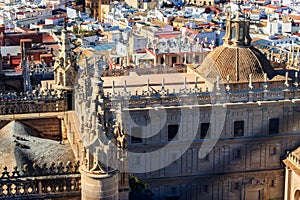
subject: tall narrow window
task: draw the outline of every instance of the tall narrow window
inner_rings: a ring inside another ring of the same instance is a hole
[[[243,40],[244,36],[244,30],[241,26],[239,30],[239,40]]]
[[[208,185],[203,185],[203,192],[208,192],[209,188]]]
[[[204,139],[206,136],[209,130],[210,123],[201,123],[200,132],[200,139]]]
[[[195,57],[195,62],[198,63],[200,62],[200,59],[198,55],[196,56]]]
[[[234,136],[243,136],[244,134],[244,121],[235,121],[234,124]]]
[[[160,59],[160,64],[163,64],[164,62],[164,58],[162,56]]]
[[[236,29],[237,28],[233,27],[231,29],[231,38],[234,40],[236,40]]]
[[[172,67],[174,63],[175,64],[177,62],[177,58],[176,57],[172,57]]]
[[[239,149],[234,149],[233,154],[233,160],[240,160],[241,158],[241,150]]]
[[[269,148],[270,156],[272,156],[276,155],[276,147],[274,146],[272,146]]]
[[[132,127],[131,130],[131,143],[142,143],[142,128],[140,127]]]
[[[269,134],[275,134],[279,133],[279,118],[273,118],[269,119]]]
[[[206,155],[202,158],[200,158],[200,162],[205,162],[209,161],[209,154]]]
[[[178,136],[177,138],[177,134],[179,127],[179,125],[168,125],[168,141],[170,141],[174,139],[175,140],[177,140]]]

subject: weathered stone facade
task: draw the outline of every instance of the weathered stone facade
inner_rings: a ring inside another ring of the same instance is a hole
[[[128,138],[127,148],[129,152],[151,152],[164,147],[168,142],[168,125],[178,124],[185,126],[179,129],[175,151],[161,151],[147,160],[142,160],[142,157],[130,157],[129,166],[132,172],[144,170],[138,167],[144,166],[159,165],[170,157],[184,154],[166,167],[159,170],[147,173],[137,174],[141,179],[146,181],[151,189],[156,194],[155,199],[162,199],[171,194],[181,199],[204,199],[238,199],[242,198],[241,190],[246,194],[260,196],[255,199],[283,198],[283,189],[284,175],[281,160],[287,150],[292,149],[298,146],[300,137],[297,133],[299,129],[299,105],[293,97],[284,99],[284,96],[278,95],[275,102],[271,91],[267,92],[266,99],[261,95],[261,100],[257,99],[253,101],[243,100],[243,95],[248,96],[250,91],[239,92],[239,101],[232,93],[229,99],[222,95],[224,101],[208,104],[206,102],[195,104],[192,100],[189,105],[195,105],[186,108],[174,107],[174,100],[171,107],[167,103],[153,104],[146,103],[155,99],[159,102],[165,101],[173,94],[158,97],[140,96],[133,95],[122,112],[130,114],[123,114],[123,128],[129,132],[135,128],[130,126],[132,119],[142,126],[150,122],[146,120],[150,110],[164,109],[167,113],[167,119],[162,125],[162,117],[157,110],[157,120],[151,118],[150,127],[144,132],[140,130],[141,140],[131,141],[132,137]],[[219,138],[215,137],[214,132],[210,130],[203,139],[199,130],[202,123],[218,122],[223,110],[226,117],[224,126],[220,127],[216,124],[211,124],[211,130],[221,129],[221,134]],[[210,146],[215,140],[219,140],[204,158],[198,156],[204,145]],[[184,153],[179,150],[186,148],[182,139],[192,137],[196,132],[194,141]],[[243,122],[243,131],[238,135],[235,131],[235,122]],[[143,138],[150,134],[149,130],[155,131],[155,127],[162,127],[159,133],[154,136]],[[180,99],[190,95],[198,95],[204,97],[199,93],[178,94],[174,95]],[[114,96],[111,104],[113,105],[118,97],[120,102],[125,101],[122,96]],[[215,109],[212,114],[211,106],[220,107]],[[210,98],[215,99],[215,95],[211,93]],[[140,102],[145,102],[142,110]],[[194,186],[196,189],[184,191]],[[200,117],[195,114],[199,109]],[[278,128],[272,133],[274,126]],[[279,124],[274,125],[273,119]],[[172,192],[175,187],[176,195]],[[188,122],[181,121],[188,120]]]
[[[285,169],[285,188],[284,199],[287,200],[295,200],[299,199],[300,195],[300,178],[299,173],[300,175],[299,166],[299,148],[295,149],[297,150],[291,152],[287,152],[287,156],[283,161],[286,166]]]

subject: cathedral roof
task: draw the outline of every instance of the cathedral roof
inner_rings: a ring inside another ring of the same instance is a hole
[[[20,170],[24,164],[30,164],[35,163],[40,166],[44,163],[48,164],[52,162],[57,163],[60,161],[66,162],[67,161],[73,161],[75,158],[72,152],[71,146],[68,144],[63,145],[56,141],[49,139],[42,138],[40,133],[36,130],[17,121],[12,121],[0,129],[0,153],[1,157],[0,168],[3,169],[5,165],[9,169],[13,169],[14,166],[18,166]]]
[[[215,50],[208,54],[200,66],[197,67],[196,70],[203,78],[216,78],[218,75],[221,79],[226,80],[228,75],[231,81],[249,81],[249,74],[252,74],[252,81],[260,81],[264,79],[264,73],[267,73],[269,79],[273,78],[276,74],[273,68],[265,56],[259,50],[252,46],[246,47],[219,46]]]

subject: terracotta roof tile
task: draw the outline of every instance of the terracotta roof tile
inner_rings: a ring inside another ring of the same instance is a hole
[[[207,56],[201,65],[195,69],[201,76],[208,79],[215,78],[219,75],[225,82],[228,74],[231,81],[249,81],[249,74],[252,74],[252,81],[260,81],[264,79],[264,73],[267,73],[269,79],[273,78],[276,74],[276,73],[271,65],[264,55],[257,49],[253,47],[244,48],[220,46],[215,49],[214,51],[207,55]]]

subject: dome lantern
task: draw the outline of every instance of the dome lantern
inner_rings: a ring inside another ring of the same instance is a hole
[[[226,31],[225,35],[223,39],[224,43],[224,45],[231,46],[237,46],[241,47],[246,46],[250,46],[251,42],[250,31],[250,21],[241,11],[240,6],[240,2],[238,2],[238,8],[235,14],[229,13],[227,13],[226,26]]]

